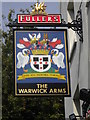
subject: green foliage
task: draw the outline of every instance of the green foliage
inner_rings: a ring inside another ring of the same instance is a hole
[[[14,94],[14,78],[13,55],[13,35],[12,28],[9,28],[7,32],[2,31],[2,36],[5,41],[5,42],[2,46],[2,80],[2,95],[3,93],[2,100],[2,116],[3,116],[2,120],[19,120],[17,119],[24,120],[64,120],[64,108],[63,99],[62,99],[58,97],[26,97],[28,98],[22,97],[15,97]],[[13,22],[13,16],[15,13],[15,11],[11,9],[8,15],[8,22],[11,23]],[[23,9],[20,11],[24,13],[25,12]],[[26,12],[29,12],[28,8],[27,10],[26,8]]]

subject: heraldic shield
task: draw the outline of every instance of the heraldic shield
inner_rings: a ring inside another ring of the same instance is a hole
[[[31,63],[31,68],[35,71],[40,72],[44,72],[48,71],[51,67],[51,61],[50,63],[51,57],[51,55],[31,55],[30,57],[31,61],[30,65]]]

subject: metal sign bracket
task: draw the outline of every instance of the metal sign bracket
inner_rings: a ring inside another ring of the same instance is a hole
[[[74,20],[70,23],[71,22],[66,23],[63,18],[62,20],[61,18],[61,23],[56,23],[58,24],[54,23],[47,23],[49,24],[45,23],[32,23],[34,24],[28,23],[29,24],[23,23],[18,23],[16,18],[14,22],[13,20],[13,22],[8,24],[9,27],[34,27],[32,28],[37,27],[68,27],[66,28],[71,29],[76,32],[77,32],[78,36],[79,34],[80,39],[79,39],[82,43],[83,41],[83,36],[82,23],[82,18],[81,9],[79,9],[76,16],[76,19]]]
[[[80,39],[79,39],[82,43],[83,41],[83,36],[82,23],[82,18],[81,9],[77,12],[76,19],[77,20],[73,20],[71,23],[71,27],[70,27],[73,31],[77,32],[78,36],[79,34]],[[75,25],[73,28],[74,23]],[[68,24],[69,24],[69,23],[68,22]]]

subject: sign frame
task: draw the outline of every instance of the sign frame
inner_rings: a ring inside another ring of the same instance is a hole
[[[15,92],[14,90],[15,96],[57,96],[70,97],[71,95],[70,80],[70,74],[69,67],[68,52],[68,45],[67,38],[68,40],[67,35],[67,28],[60,28],[58,29],[13,29],[13,42],[14,40],[13,44],[14,43],[13,47],[14,51],[14,79],[15,77],[14,81],[15,85],[14,84],[15,88]],[[68,89],[67,94],[17,94],[17,90],[16,75],[16,49],[15,51],[16,47],[15,44],[16,46],[16,41],[15,32],[17,31],[34,31],[32,32],[39,31],[64,31],[66,36],[65,39],[65,43],[66,49],[65,47],[66,53],[66,59],[67,69],[67,73],[68,79],[67,77],[68,81],[67,86]]]

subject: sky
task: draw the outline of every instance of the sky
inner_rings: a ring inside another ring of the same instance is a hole
[[[9,11],[9,9],[16,9],[14,10],[18,13],[21,7],[22,8],[24,9],[29,8],[30,10],[31,12],[31,10],[30,6],[33,5],[33,2],[3,2],[2,5],[2,13],[7,15]],[[46,5],[47,5],[46,12],[51,13],[60,13],[60,5],[56,2],[47,2]]]
[[[2,9],[2,5],[0,1],[0,25],[1,23],[1,19]]]
[[[40,2],[44,1],[45,2],[69,2],[67,1],[71,2],[73,1],[76,2],[82,2],[80,1],[84,2],[88,2],[90,0],[39,0]],[[13,0],[14,3],[15,2],[19,2],[17,1],[21,2],[25,2],[25,0]],[[12,0],[0,0],[2,2],[11,2]],[[36,2],[38,0],[26,0],[26,2],[31,2],[29,1],[33,2]]]
[[[14,1],[10,0],[0,0],[0,2],[25,2],[25,0],[12,0]],[[42,1],[47,2],[60,2],[62,0],[39,0],[39,2],[44,2]],[[36,2],[38,0],[26,0],[26,2],[31,2],[29,1],[33,2]],[[62,1],[66,1],[68,0],[64,0]]]

